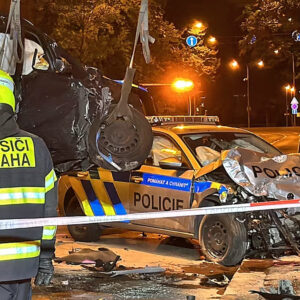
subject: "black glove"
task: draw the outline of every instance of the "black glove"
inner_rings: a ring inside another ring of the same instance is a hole
[[[36,277],[35,278],[35,285],[39,286],[40,285],[49,285],[51,280],[54,273],[54,269],[51,258],[40,258],[40,260],[38,272]]]

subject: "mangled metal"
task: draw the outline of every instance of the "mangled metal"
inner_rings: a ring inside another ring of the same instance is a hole
[[[255,196],[264,196],[275,199],[295,199],[300,198],[300,155],[296,154],[276,156],[275,157],[262,153],[256,152],[241,148],[237,148],[228,152],[225,159],[223,161],[223,165],[230,178],[236,183]]]
[[[144,161],[150,150],[152,142],[151,128],[144,116],[132,106],[136,101],[134,93],[130,93],[131,84],[126,95],[117,93],[117,98],[112,96],[111,87],[115,90],[121,90],[121,85],[115,85],[111,80],[104,78],[99,69],[83,66],[63,49],[53,40],[25,20],[21,21],[22,29],[22,42],[25,47],[22,61],[14,54],[16,47],[8,32],[9,19],[0,16],[0,36],[1,62],[2,68],[13,76],[15,83],[15,91],[18,122],[21,128],[39,136],[43,138],[51,152],[56,170],[60,173],[79,170],[85,170],[98,166],[114,170],[129,170],[135,168]],[[118,103],[122,104],[123,110],[118,110]],[[110,116],[114,114],[115,118]]]
[[[276,200],[300,199],[300,154],[279,155],[275,152],[271,154],[247,146],[247,149],[242,147],[234,147],[233,149],[221,151],[218,155],[212,155],[210,150],[206,156],[201,152],[199,157],[205,161],[212,160],[207,164],[195,175],[200,181],[203,175],[212,180],[222,182],[228,190],[227,198],[219,204],[232,205],[243,203],[262,202]],[[246,255],[252,257],[274,257],[281,255],[287,251],[300,255],[299,242],[300,244],[300,218],[299,209],[293,208],[275,212],[267,211],[253,212],[238,214],[234,217],[239,222],[244,224],[247,230],[249,242]]]

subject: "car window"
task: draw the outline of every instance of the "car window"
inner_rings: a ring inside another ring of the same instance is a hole
[[[152,165],[157,166],[159,166],[159,162],[164,159],[172,157],[175,157],[181,160],[181,151],[175,145],[171,140],[166,137],[162,136],[154,136],[152,149],[150,154],[152,159]]]
[[[174,157],[181,161],[182,161],[183,165],[190,167],[190,165],[188,161],[182,152],[179,146],[171,139],[165,136],[160,135],[156,135],[153,139],[153,145],[151,150],[149,156],[146,161],[146,165],[157,166],[159,166],[159,162],[164,159]]]
[[[45,58],[45,54],[43,49],[37,42],[30,39],[26,38],[24,44],[24,57],[22,75],[26,75],[30,74],[33,70],[32,66],[35,50],[37,50],[37,54],[35,64],[35,68],[43,70],[48,70],[49,64]],[[16,61],[13,55],[13,42],[8,34],[0,33],[0,45],[2,46],[5,41],[5,49],[3,61],[3,70],[7,72],[11,75],[14,75],[16,70]]]
[[[218,160],[223,150],[228,150],[239,147],[258,152],[273,155],[281,155],[280,151],[262,139],[252,134],[244,133],[220,132],[212,133],[194,134],[182,135],[181,137],[183,140],[192,151],[202,166],[204,166],[214,161]]]

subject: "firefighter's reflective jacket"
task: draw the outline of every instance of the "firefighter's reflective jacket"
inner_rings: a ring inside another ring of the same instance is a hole
[[[0,119],[0,219],[35,218],[56,216],[57,198],[56,177],[53,168],[50,154],[44,142],[40,138],[18,129],[13,117],[3,121],[1,114]],[[39,257],[53,257],[54,253],[56,226],[47,226],[47,227],[6,230],[0,230],[0,281],[20,280],[35,277],[37,273],[39,262]]]

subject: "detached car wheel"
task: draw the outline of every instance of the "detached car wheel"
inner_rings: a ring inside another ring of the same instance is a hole
[[[199,242],[203,252],[207,259],[214,262],[219,263],[225,266],[232,266],[238,264],[243,259],[247,249],[247,232],[244,225],[236,220],[233,215],[207,215],[202,220],[199,227]]]
[[[88,224],[84,225],[68,225],[68,229],[71,235],[75,241],[86,242],[94,242],[99,240],[99,236],[101,235],[102,229],[98,224]],[[83,216],[84,214],[75,195],[71,198],[71,199],[67,205],[65,212],[66,212],[66,216]]]
[[[153,135],[151,126],[143,114],[132,107],[130,107],[132,114],[132,120],[120,118],[110,124],[106,124],[107,116],[101,119],[96,118],[91,127],[88,139],[89,153],[92,161],[97,165],[109,170],[116,170],[114,165],[107,161],[111,161],[120,167],[122,171],[128,171],[136,168],[145,161],[151,149],[153,141]],[[110,112],[115,108],[115,105],[111,105]],[[105,155],[106,161],[104,158]]]

